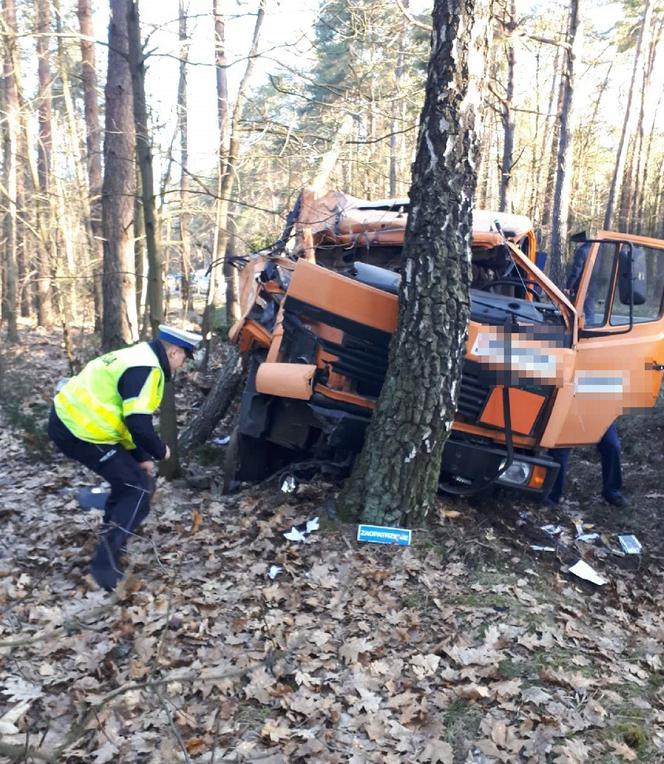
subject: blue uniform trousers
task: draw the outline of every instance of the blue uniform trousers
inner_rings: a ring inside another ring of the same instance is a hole
[[[53,408],[49,420],[48,435],[63,454],[79,462],[106,480],[111,485],[111,492],[105,506],[104,521],[101,537],[91,563],[91,573],[100,585],[111,590],[123,576],[118,564],[118,558],[125,550],[129,536],[135,531],[149,513],[151,490],[151,478],[126,449],[119,445],[97,444],[86,442],[73,435],[57,416]]]
[[[621,445],[615,424],[611,424],[597,446],[601,458],[602,478],[602,495],[606,497],[616,496],[622,487],[622,476],[620,459]],[[567,448],[551,449],[550,454],[553,458],[561,466],[556,480],[550,492],[549,497],[554,502],[559,502],[562,496],[566,477],[566,471],[571,449]]]

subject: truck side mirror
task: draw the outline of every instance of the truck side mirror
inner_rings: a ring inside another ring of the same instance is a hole
[[[629,245],[623,245],[619,252],[618,275],[618,286],[620,302],[624,305],[641,305],[647,302],[647,270],[645,253],[643,249]]]

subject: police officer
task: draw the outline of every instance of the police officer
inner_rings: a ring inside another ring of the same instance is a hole
[[[90,572],[97,584],[108,591],[113,590],[123,576],[119,558],[125,553],[128,540],[148,514],[154,461],[168,459],[171,452],[155,432],[151,417],[161,403],[165,383],[193,352],[202,339],[200,335],[160,324],[158,338],[103,355],[93,360],[76,376],[70,379],[56,395],[49,419],[48,432],[50,438],[65,455],[78,461],[105,479],[112,487],[106,506],[100,537],[90,565]]]

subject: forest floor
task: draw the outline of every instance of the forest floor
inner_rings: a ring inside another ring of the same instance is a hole
[[[227,497],[219,493],[223,447],[205,447],[189,469],[210,479],[208,488],[195,490],[185,481],[159,485],[141,536],[132,543],[130,573],[114,596],[95,589],[86,573],[101,513],[78,508],[77,489],[97,484],[93,475],[54,454],[42,432],[55,382],[67,369],[57,336],[23,328],[19,349],[3,348],[0,369],[0,521],[0,761],[47,761],[133,764],[251,762],[380,762],[664,762],[664,624],[660,605],[664,591],[663,455],[664,409],[623,419],[624,469],[630,509],[617,512],[599,500],[599,465],[594,448],[575,452],[566,504],[554,510],[507,495],[474,504],[442,498],[428,527],[414,529],[412,547],[359,545],[354,526],[338,522],[329,508],[336,487],[319,482],[303,482],[289,495],[270,482]],[[638,568],[613,552],[616,533],[636,533],[645,549]],[[178,404],[182,423],[201,392],[202,380],[186,372],[179,381]],[[601,587],[569,574],[568,565],[582,556],[608,582]],[[318,515],[321,527],[298,544],[283,537],[290,527]],[[537,529],[548,522],[562,526],[555,552],[534,551],[532,544],[552,545]],[[601,537],[592,543],[576,541],[575,521],[592,524]],[[76,341],[85,358],[94,355],[93,339],[82,335]]]

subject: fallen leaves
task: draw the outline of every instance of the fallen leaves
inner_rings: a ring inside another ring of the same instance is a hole
[[[417,532],[422,542],[406,550],[358,546],[348,526],[323,527],[298,546],[283,539],[283,530],[319,513],[318,490],[289,496],[263,488],[226,498],[175,487],[159,491],[152,515],[129,549],[136,585],[127,585],[111,605],[105,593],[88,591],[83,577],[100,514],[80,511],[65,491],[80,484],[81,474],[72,464],[58,463],[30,477],[21,494],[4,487],[3,548],[0,635],[0,733],[8,745],[24,746],[26,736],[51,750],[66,743],[77,722],[86,721],[71,749],[80,760],[94,762],[185,761],[184,750],[193,763],[215,760],[277,762],[299,761],[398,764],[405,762],[557,762],[658,760],[664,757],[664,696],[658,683],[664,655],[664,629],[661,624],[662,581],[654,571],[648,581],[627,575],[598,594],[588,594],[531,558],[519,558],[513,546],[470,507],[438,511],[445,522]],[[0,476],[18,471],[24,456],[7,431],[0,431]],[[625,738],[621,724],[627,714],[639,732]],[[281,571],[274,581],[268,577],[273,565]]]

